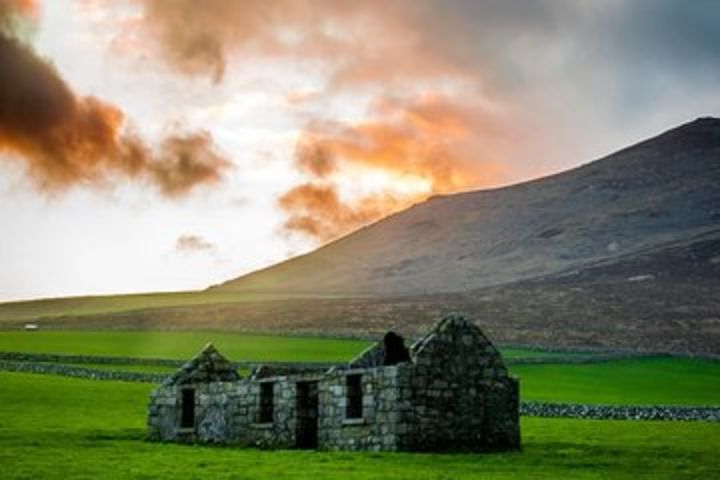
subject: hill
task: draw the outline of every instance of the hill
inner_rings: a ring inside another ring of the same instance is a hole
[[[436,197],[364,228],[310,253],[224,283],[217,290],[238,292],[391,296],[459,292],[559,274],[662,250],[676,244],[720,232],[720,119],[702,118],[572,171],[509,187]]]
[[[497,342],[549,346],[588,346],[715,354],[720,352],[720,188],[720,119],[701,118],[591,163],[560,174],[509,187],[436,197],[361,229],[315,251],[200,292],[168,294],[75,298],[0,304],[0,328],[16,328],[31,319],[49,327],[74,328],[209,329],[374,336],[391,326],[413,336],[448,311],[462,311],[477,319],[487,333]]]

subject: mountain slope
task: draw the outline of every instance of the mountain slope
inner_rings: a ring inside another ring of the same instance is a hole
[[[212,289],[239,292],[358,296],[418,295],[470,291],[487,287],[575,272],[589,267],[655,253],[720,230],[720,119],[702,118],[586,165],[554,176],[503,188],[436,197],[364,228],[310,253],[225,283]]]
[[[493,340],[503,344],[579,347],[622,348],[718,356],[720,345],[720,119],[700,119],[566,173],[506,188],[437,197],[357,231],[316,251],[201,292],[60,299],[0,304],[0,329],[19,328],[31,320],[46,328],[209,329],[279,333],[366,336],[377,338],[390,327],[412,338],[447,313],[460,311],[474,319]]]

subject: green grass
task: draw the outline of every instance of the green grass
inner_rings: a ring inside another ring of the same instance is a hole
[[[717,452],[720,448],[720,424],[702,423],[591,421],[562,419],[523,419],[523,452],[477,455],[302,452],[155,444],[143,441],[146,402],[152,386],[121,382],[98,382],[32,374],[0,373],[0,476],[4,479],[146,478],[309,479],[424,479],[519,478],[547,479],[564,478],[593,479],[609,478],[652,479],[718,478],[720,474]]]
[[[0,351],[118,356],[181,359],[188,359],[198,353],[206,343],[211,342],[231,360],[270,361],[268,360],[333,362],[348,361],[368,346],[369,342],[355,340],[234,334],[207,331],[173,332],[110,331],[100,332],[78,331],[27,332],[21,331],[0,331]]]
[[[0,303],[0,321],[9,320],[30,319],[63,315],[83,315],[116,312],[138,309],[174,306],[181,306],[240,301],[243,297],[236,294],[219,292],[171,292],[167,293],[157,293],[101,296],[71,297]]]
[[[220,351],[232,360],[321,361],[347,361],[366,349],[372,342],[360,340],[237,334],[208,331],[159,332],[145,331],[83,331],[62,330],[58,331],[0,331],[0,351],[38,353],[78,354],[183,359],[187,359],[196,354],[208,342],[213,342]],[[516,348],[502,349],[503,355],[509,358],[555,356],[559,353]]]
[[[581,365],[547,365],[515,366],[511,368],[511,373],[521,379],[522,400],[576,403],[614,404],[630,404],[645,405],[654,404],[677,405],[720,405],[720,363],[693,359],[643,358],[630,360],[621,360],[604,363]],[[114,370],[168,374],[174,372],[176,368],[159,366],[110,364],[77,364],[81,367]],[[242,376],[249,374],[246,369],[241,371]]]
[[[554,358],[561,357],[580,356],[584,357],[593,355],[595,353],[580,351],[576,352],[562,351],[553,351],[514,347],[501,347],[500,349],[504,358],[526,358],[530,357],[535,358]]]
[[[0,321],[32,319],[65,315],[77,316],[127,311],[141,309],[200,305],[245,302],[294,298],[288,295],[284,296],[269,294],[252,294],[212,290],[210,291],[196,291],[109,295],[54,298],[0,303]]]
[[[511,367],[511,373],[520,377],[522,397],[526,400],[583,403],[720,405],[720,362],[675,358],[644,358],[583,365],[519,365]],[[106,332],[68,331],[11,332],[0,332],[0,351],[77,354],[188,359],[199,351],[206,342],[211,341],[232,360],[269,361],[312,361],[341,362],[351,359],[371,343],[364,341],[299,337],[265,336],[210,332],[148,332],[128,331]],[[94,368],[166,373],[171,372],[173,368],[102,365],[82,365]],[[502,351],[506,357],[532,356],[538,353],[530,350],[509,349]]]
[[[0,302],[0,322],[12,320],[31,320],[61,316],[65,315],[78,316],[131,311],[132,310],[216,304],[239,303],[276,300],[285,300],[297,298],[335,298],[335,295],[318,295],[314,296],[270,293],[253,293],[213,290],[167,292],[67,297],[8,302]]]
[[[526,400],[551,401],[581,403],[634,404],[720,405],[720,362],[695,359],[669,358],[643,358],[628,360],[620,360],[603,363],[576,365],[539,365],[513,366],[510,371],[521,379],[521,397]]]

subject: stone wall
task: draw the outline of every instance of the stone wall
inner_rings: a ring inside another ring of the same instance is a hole
[[[290,378],[283,376],[260,379],[248,378],[232,382],[216,382],[179,385],[162,385],[151,395],[148,424],[150,440],[175,441],[193,443],[221,443],[236,444],[266,448],[291,448],[295,446],[295,420],[296,382],[305,377],[299,376]],[[181,428],[181,399],[183,389],[195,389],[195,422],[192,428]],[[273,422],[260,422],[260,398],[261,384],[271,384],[273,392]]]
[[[481,451],[519,448],[520,441],[518,407],[518,382],[508,375],[499,353],[478,328],[459,317],[447,317],[431,333],[412,347],[414,364],[410,372],[411,395],[409,400],[412,407],[408,420],[410,428],[401,448],[424,451],[460,450]]]
[[[121,381],[141,382],[150,383],[159,383],[166,379],[168,375],[139,372],[108,370],[96,369],[71,365],[67,365],[51,363],[24,362],[4,361],[0,360],[0,370],[16,372],[43,374],[47,374],[94,380]]]
[[[154,358],[128,357],[122,356],[106,356],[71,354],[34,353],[16,352],[0,352],[0,360],[14,361],[19,362],[32,362],[76,364],[105,364],[128,365],[142,365],[157,366],[180,367],[186,362],[181,360]]]
[[[337,369],[327,374],[319,384],[320,418],[319,447],[324,449],[351,450],[395,450],[402,449],[403,440],[409,429],[407,412],[411,409],[410,401],[409,378],[410,365],[405,364],[396,366],[365,368]],[[362,388],[362,416],[358,418],[347,418],[346,411],[348,399],[347,375],[360,375]]]
[[[271,377],[258,381],[248,379],[240,382],[234,402],[229,411],[230,423],[236,435],[230,440],[245,445],[266,448],[293,448],[295,441],[295,384],[286,377]],[[273,422],[260,422],[260,392],[262,383],[272,384],[273,398]]]
[[[184,360],[161,358],[87,355],[73,354],[59,354],[12,352],[0,352],[0,361],[47,363],[72,364],[99,364],[156,366],[169,367],[181,367],[188,362]],[[253,369],[263,366],[283,369],[310,370],[323,371],[337,365],[336,363],[324,362],[293,362],[271,361],[262,362],[252,361],[227,362],[235,369]]]
[[[720,421],[720,407],[698,406],[684,406],[650,405],[645,406],[631,405],[596,405],[535,402],[522,402],[521,407],[521,414],[527,416],[578,418],[606,420],[606,419],[621,420],[648,420],[671,421],[707,421],[716,422]]]
[[[369,347],[349,363],[349,368],[366,368],[382,366],[384,362],[384,347],[382,342],[377,342],[377,343]]]

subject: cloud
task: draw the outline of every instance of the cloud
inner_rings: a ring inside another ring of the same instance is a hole
[[[335,185],[327,182],[309,182],[295,187],[283,194],[279,200],[279,206],[289,214],[283,226],[287,233],[300,233],[317,240],[324,242],[334,239],[350,231],[380,218],[390,212],[409,206],[411,202],[411,198],[399,198],[388,193],[368,195],[352,201],[342,200]]]
[[[22,162],[37,186],[47,192],[61,191],[76,185],[106,185],[116,176],[153,184],[164,195],[172,197],[184,195],[200,185],[217,182],[230,164],[216,149],[209,132],[171,133],[163,139],[158,149],[151,148],[131,129],[121,109],[96,97],[77,95],[48,61],[40,57],[18,34],[34,10],[32,2],[0,0],[0,139],[0,152],[8,153],[11,160]]]
[[[479,105],[471,103],[460,104],[454,99],[437,93],[408,98],[376,98],[368,119],[352,124],[317,120],[311,123],[300,137],[295,158],[296,167],[309,178],[309,182],[291,189],[280,198],[279,205],[290,216],[284,226],[286,230],[298,232],[325,241],[406,207],[433,194],[451,192],[496,183],[504,177],[503,165],[497,159],[509,156],[524,144],[517,125],[502,123]],[[363,171],[371,175],[375,172],[389,177],[389,181],[370,194],[342,200],[339,193],[344,175],[362,182]]]
[[[262,0],[229,1],[223,0],[207,0],[200,2],[189,0],[137,0],[144,10],[138,22],[140,34],[150,42],[147,48],[176,70],[187,74],[208,76],[215,82],[220,82],[226,75],[228,56],[239,54],[247,55],[258,54],[265,56],[295,56],[300,51],[305,56],[318,57],[339,50],[342,41],[326,30],[320,13],[336,17],[359,9],[351,2],[289,0],[281,2],[270,2]],[[124,32],[129,36],[136,32]]]
[[[192,234],[183,234],[177,239],[175,247],[176,251],[182,253],[189,253],[213,251],[216,249],[215,245],[198,235]]]
[[[135,0],[142,8],[133,33],[145,40],[148,53],[182,74],[208,77],[220,83],[232,68],[242,69],[260,59],[278,59],[319,68],[325,77],[305,95],[289,91],[287,103],[298,110],[313,104],[296,149],[295,166],[305,177],[279,201],[288,216],[287,228],[322,239],[331,238],[435,192],[450,192],[525,179],[570,166],[672,124],[720,107],[717,80],[720,76],[720,4],[714,0],[637,2],[625,0],[566,2],[554,0],[397,0],[356,2],[339,0],[231,1]],[[349,193],[348,183],[364,183],[366,178],[354,172],[354,182],[341,181],[358,168],[381,171],[394,178],[420,180],[429,187],[408,194],[402,180],[375,191],[376,201],[368,202],[368,195]],[[365,119],[317,114],[339,97],[357,104],[370,96],[376,98]]]
[[[475,84],[477,96],[516,107],[538,117],[556,114],[563,116],[557,121],[570,126],[569,137],[591,116],[606,132],[618,128],[623,116],[641,117],[660,109],[667,111],[683,108],[667,103],[671,93],[679,90],[712,95],[720,70],[720,4],[714,0],[637,2],[622,0],[576,2],[508,0],[398,0],[357,2],[324,0],[247,1],[134,0],[143,8],[130,34],[143,38],[150,54],[185,74],[209,76],[218,82],[225,78],[231,59],[238,59],[238,69],[259,57],[288,59],[300,62],[320,62],[328,68],[327,89],[354,88],[408,89],[429,82],[440,83],[455,79]]]
[[[221,180],[223,172],[230,167],[230,162],[215,148],[211,134],[207,130],[185,134],[176,134],[164,138],[159,151],[147,165],[148,174],[164,195],[171,197],[177,197],[187,194],[198,185],[215,183]]]
[[[671,64],[718,63],[720,7],[715,0],[635,2],[621,0],[580,2],[505,0],[398,0],[359,2],[323,0],[286,0],[282,2],[209,0],[198,2],[190,0],[136,0],[143,8],[136,25],[161,58],[183,73],[209,75],[218,81],[224,77],[230,57],[237,54],[319,59],[336,64],[341,71],[339,75],[349,81],[370,81],[397,76],[422,78],[461,74],[477,76],[517,86],[538,77],[547,66],[571,66],[576,63],[596,63],[595,71],[633,59],[642,59],[643,66],[667,67]]]

